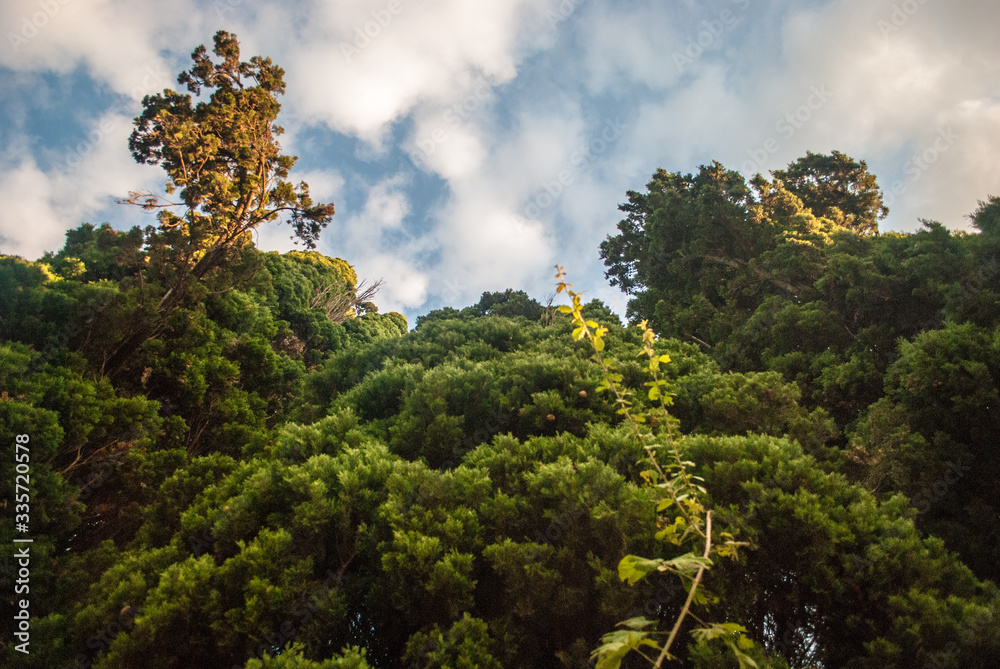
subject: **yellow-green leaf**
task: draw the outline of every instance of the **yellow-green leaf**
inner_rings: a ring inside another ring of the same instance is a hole
[[[618,568],[619,576],[621,580],[633,585],[650,573],[660,570],[664,563],[662,559],[648,559],[633,555],[626,555],[620,562]]]

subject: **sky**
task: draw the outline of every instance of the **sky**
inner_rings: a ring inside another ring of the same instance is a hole
[[[0,252],[33,259],[62,247],[66,231],[86,222],[124,229],[156,222],[138,208],[115,204],[131,190],[163,191],[163,170],[133,162],[126,144],[143,97],[173,87],[195,48],[223,28],[238,36],[242,59],[265,55],[284,68],[287,90],[281,101],[282,149],[299,157],[291,180],[306,180],[315,200],[335,202],[337,214],[322,235],[318,251],[350,261],[362,279],[386,281],[375,301],[382,311],[399,310],[411,320],[438,307],[476,304],[482,292],[517,288],[544,302],[554,292],[553,265],[565,265],[574,284],[623,315],[628,298],[605,280],[598,244],[615,231],[628,190],[642,191],[657,168],[688,174],[714,160],[747,176],[782,168],[806,154],[839,151],[866,163],[884,189],[890,212],[880,229],[912,232],[926,218],[963,231],[979,201],[1000,193],[1000,8],[996,0],[737,0],[653,2],[649,0],[314,0],[285,5],[263,0],[2,0],[0,9]],[[289,225],[272,224],[259,229],[257,244],[264,250],[294,250]]]

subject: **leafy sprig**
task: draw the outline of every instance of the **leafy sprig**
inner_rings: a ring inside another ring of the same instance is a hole
[[[656,336],[644,320],[638,326],[642,331],[642,349],[638,355],[647,357],[647,399],[654,404],[648,412],[637,410],[632,400],[633,391],[625,387],[617,361],[605,355],[607,328],[583,316],[581,295],[566,278],[565,268],[556,265],[557,294],[566,293],[571,304],[559,306],[559,311],[570,316],[574,327],[571,335],[575,341],[588,340],[593,350],[592,359],[604,372],[597,391],[610,391],[615,397],[616,409],[642,444],[652,469],[639,473],[645,481],[663,492],[656,509],[659,515],[656,539],[680,546],[690,547],[691,551],[668,560],[627,555],[619,562],[619,579],[633,585],[654,572],[670,572],[681,578],[689,595],[669,632],[655,630],[655,622],[639,617],[618,624],[625,628],[603,635],[601,645],[591,653],[597,660],[597,669],[619,669],[622,661],[631,652],[637,652],[659,669],[665,661],[678,659],[670,651],[684,623],[694,605],[708,603],[704,593],[699,590],[705,571],[713,565],[712,556],[734,557],[740,544],[730,533],[721,533],[722,544],[713,544],[711,511],[704,503],[705,490],[702,478],[692,473],[695,463],[684,460],[677,434],[678,421],[668,412],[673,400],[667,389],[668,381],[660,376],[660,366],[671,363],[670,356],[655,351]],[[747,630],[738,624],[706,624],[699,620],[703,625],[691,632],[700,643],[720,639],[733,651],[742,668],[758,666],[744,651],[755,644],[745,636]],[[665,446],[669,451],[669,461],[661,464],[656,453]],[[645,652],[648,647],[660,651],[655,658]],[[664,635],[666,639],[662,645],[654,639]]]

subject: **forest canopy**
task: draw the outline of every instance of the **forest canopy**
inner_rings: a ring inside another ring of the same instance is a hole
[[[282,70],[264,58],[241,62],[235,36],[219,32],[212,60],[202,46],[178,81],[200,100],[171,91],[147,98],[130,145],[138,161],[160,163],[169,176],[164,196],[138,195],[132,201],[156,208],[178,190],[180,215],[162,209],[157,225],[123,231],[85,223],[67,233],[64,248],[34,261],[0,255],[0,440],[31,437],[31,653],[4,627],[3,667],[54,667],[525,668],[594,666],[596,648],[620,643],[620,667],[648,667],[640,639],[657,647],[688,605],[667,666],[803,668],[1000,667],[1000,453],[1000,198],[987,198],[972,215],[974,232],[953,232],[931,220],[915,233],[878,231],[887,208],[866,164],[840,153],[810,154],[768,176],[739,174],[715,162],[690,175],[657,170],[643,192],[628,191],[617,230],[599,248],[610,282],[630,295],[626,324],[596,299],[569,314],[513,288],[486,292],[474,306],[433,310],[410,327],[401,313],[379,313],[348,261],[311,250],[276,253],[256,249],[248,230],[282,215],[311,243],[334,211],[286,180],[294,162],[270,141],[253,144],[242,131],[275,137]],[[671,541],[679,507],[695,502],[739,551],[698,563],[699,588],[659,565],[681,565],[706,542]],[[691,477],[692,501],[667,499],[651,468]],[[250,171],[245,151],[260,151],[264,172]],[[643,421],[663,401],[670,418]],[[202,160],[203,182],[181,154]],[[4,579],[13,583],[17,563],[5,558]],[[672,443],[681,461],[647,443]],[[13,457],[0,467],[14,481]],[[627,393],[628,412],[612,391]]]

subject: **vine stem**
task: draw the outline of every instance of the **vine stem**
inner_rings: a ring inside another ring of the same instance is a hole
[[[669,654],[669,649],[678,633],[683,622],[690,610],[695,593],[699,585],[706,567],[701,565],[694,579],[686,601],[654,666],[656,669],[660,669],[663,663]],[[706,544],[704,554],[705,559],[709,558],[711,550],[711,544],[712,524],[711,511],[706,512]]]
[[[696,495],[698,491],[688,474],[675,437],[663,395],[658,396],[666,423],[666,436],[672,449],[677,473],[671,480],[656,459],[657,444],[649,442],[653,434],[640,428],[640,420],[645,421],[645,414],[632,415],[627,390],[619,386],[612,365],[602,356],[603,335],[608,331],[595,322],[593,331],[581,310],[580,296],[565,279],[564,269],[557,264],[557,293],[566,292],[571,299],[572,305],[560,307],[560,311],[570,314],[577,328],[574,332],[574,339],[589,341],[595,350],[592,358],[600,367],[604,376],[603,386],[614,393],[619,410],[645,449],[647,456],[671,498],[686,521],[688,529],[685,534],[691,529],[705,540],[704,561],[708,562],[712,549],[712,522],[711,511],[706,511],[704,532],[701,528],[700,511],[696,518],[692,508],[686,508],[679,496],[676,484]],[[691,611],[695,596],[707,566],[703,563],[699,567],[693,580],[686,600],[654,665],[654,669],[661,669],[664,663],[670,656],[669,650],[679,633],[684,621],[689,614],[698,619]],[[649,372],[653,378],[652,387],[658,390],[661,384],[658,373],[659,360],[653,348],[655,336],[644,321],[639,325],[643,330],[643,351],[650,359]],[[635,648],[647,660],[653,661]],[[650,400],[654,399],[651,389]]]

